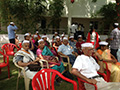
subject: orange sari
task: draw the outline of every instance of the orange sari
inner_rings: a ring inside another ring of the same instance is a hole
[[[120,82],[120,64],[119,66],[120,63],[118,61],[116,64],[107,62],[108,68],[110,71],[111,72],[110,81],[115,82]],[[99,49],[97,51],[103,58],[104,59],[108,60],[112,60],[110,51],[111,50],[107,49],[104,51],[103,51]]]

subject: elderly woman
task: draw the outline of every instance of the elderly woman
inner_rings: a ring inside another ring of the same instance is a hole
[[[56,36],[55,39],[56,39],[54,43],[53,42],[53,46],[56,50],[57,52],[58,47],[63,43],[60,41],[60,37],[58,36]]]
[[[24,47],[20,49],[22,50],[20,50],[16,53],[14,59],[13,57],[13,62],[15,62],[20,66],[25,68],[26,74],[28,78],[32,79],[37,72],[38,71],[30,71],[28,67],[28,65],[32,64],[36,64],[36,61],[39,61],[39,58],[34,59],[36,58],[35,57],[33,53],[33,51],[32,53],[29,49],[29,45],[30,41],[26,40],[25,39],[22,43],[22,47]]]
[[[63,65],[64,64],[59,61],[57,61],[57,60],[54,56],[53,54],[47,46],[45,46],[45,43],[43,39],[41,39],[37,42],[39,43],[39,47],[41,47],[37,50],[36,54],[37,52],[37,56],[41,59],[43,59],[47,60],[52,70],[53,69],[54,69],[60,72],[61,73],[63,73],[65,70]]]
[[[120,66],[119,64],[118,66],[119,62],[117,62],[116,58],[111,54],[109,49],[107,49],[107,47],[108,43],[104,41],[102,41],[98,44],[100,45],[100,49],[97,50],[97,51],[102,57],[104,62],[105,61],[106,61],[108,66],[108,70],[109,69],[111,73],[110,80],[113,82],[120,82]]]

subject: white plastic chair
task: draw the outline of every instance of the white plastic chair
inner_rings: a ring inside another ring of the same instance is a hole
[[[24,67],[19,66],[15,61],[14,63],[17,68],[18,66],[18,74],[17,81],[16,90],[18,90],[18,88],[19,78],[22,77],[24,78],[25,88],[25,90],[29,90],[29,86],[30,80],[26,75]],[[40,63],[43,70],[43,62],[46,62],[47,66],[48,69],[49,67],[48,66],[48,62],[47,62],[44,60],[40,60]]]

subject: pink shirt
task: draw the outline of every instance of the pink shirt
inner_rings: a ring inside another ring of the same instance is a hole
[[[42,50],[38,49],[37,50],[36,52],[37,56],[42,55]]]

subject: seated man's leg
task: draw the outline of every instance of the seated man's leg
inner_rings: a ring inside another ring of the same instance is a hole
[[[118,82],[119,83],[115,82],[107,82],[102,78],[95,78],[95,79],[97,82],[97,86],[98,90],[120,90],[120,83]],[[87,84],[85,84],[85,86],[86,90],[94,90],[94,89],[93,85]]]
[[[72,65],[72,67],[76,58],[74,55],[66,55],[69,57],[70,61],[70,62]]]

